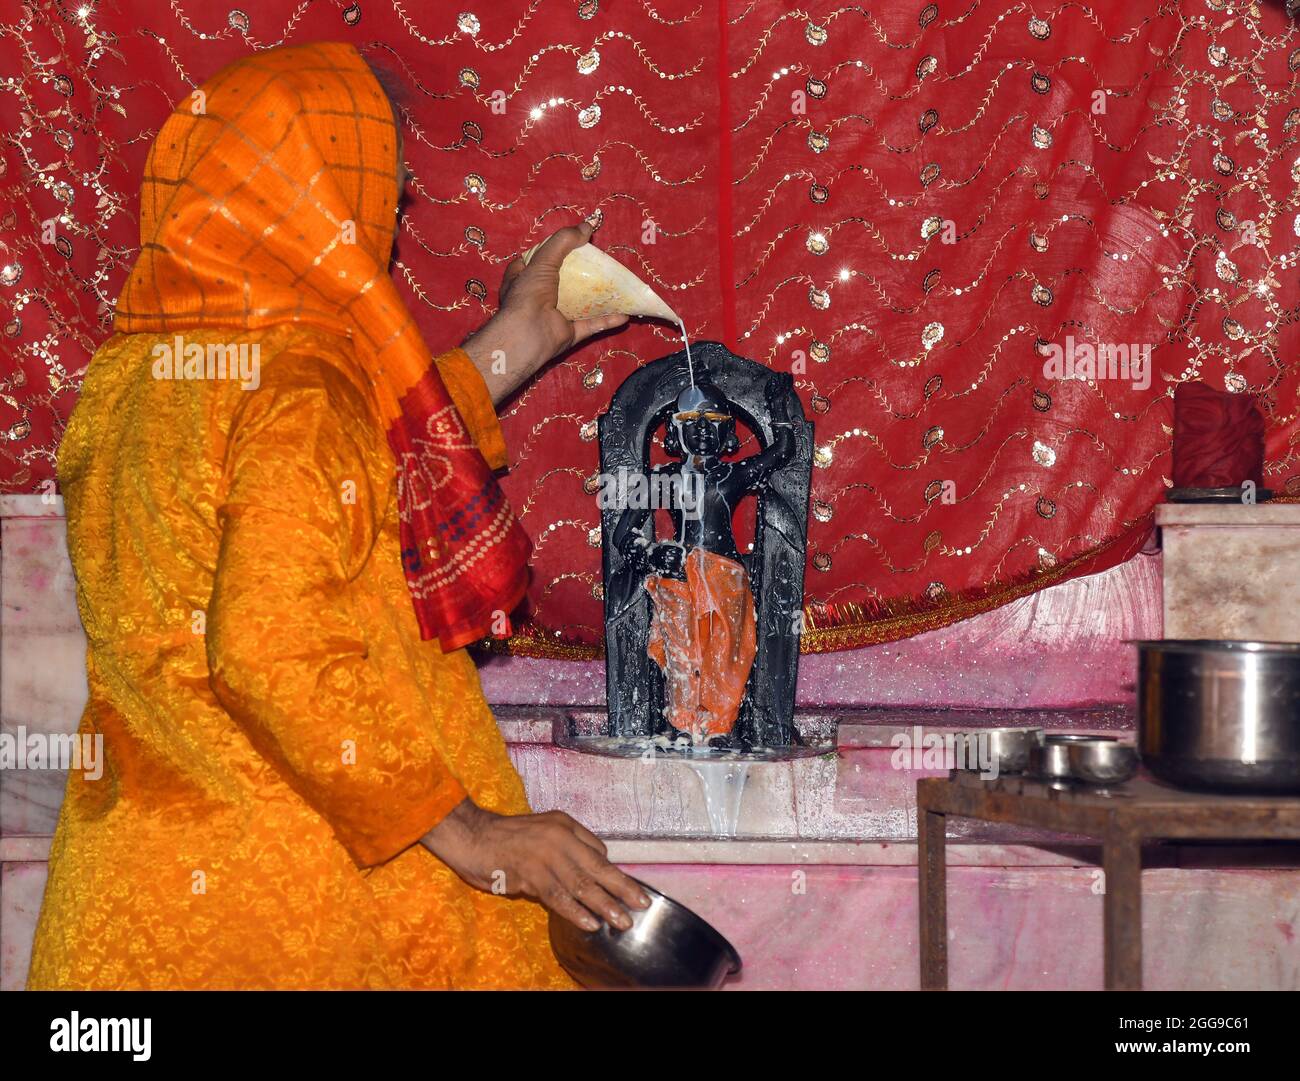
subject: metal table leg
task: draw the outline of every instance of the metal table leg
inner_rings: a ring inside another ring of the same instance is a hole
[[[946,871],[946,815],[918,805],[919,846],[918,859],[920,955],[921,959],[921,989],[926,990],[948,990],[947,954]]]
[[[1103,839],[1103,864],[1105,876],[1104,917],[1104,957],[1105,989],[1110,990],[1142,990],[1141,895],[1141,836],[1130,829],[1112,827]]]

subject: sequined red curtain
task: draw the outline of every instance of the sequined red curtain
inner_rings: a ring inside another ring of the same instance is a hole
[[[4,145],[0,183],[0,301],[5,356],[0,388],[0,489],[40,491],[90,353],[111,331],[112,305],[136,250],[137,176],[162,117],[223,63],[250,50],[320,38],[351,40],[406,87],[406,154],[416,179],[395,265],[431,344],[453,345],[489,314],[503,262],[558,226],[600,209],[600,243],[657,287],[697,335],[793,373],[818,434],[806,585],[811,649],[838,649],[915,633],[1132,554],[1169,482],[1171,390],[1181,379],[1260,396],[1267,423],[1267,483],[1281,492],[1298,491],[1295,346],[1300,37],[1279,4],[939,2],[850,5],[755,0],[498,0],[482,7],[375,0],[271,0],[219,9],[210,4],[34,0],[7,8],[0,36]],[[631,369],[679,346],[669,328],[643,324],[580,350],[511,402],[504,423],[515,461],[506,488],[536,544],[532,613],[512,647],[551,656],[590,656],[601,638],[595,418]],[[1048,362],[1075,347],[1151,347],[1151,374],[1061,381]]]

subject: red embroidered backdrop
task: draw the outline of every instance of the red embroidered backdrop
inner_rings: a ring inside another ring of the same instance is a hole
[[[1171,390],[1182,379],[1262,397],[1269,486],[1299,492],[1295,352],[1300,36],[1278,5],[1225,0],[1086,4],[980,0],[852,5],[774,0],[457,0],[263,0],[219,7],[187,0],[31,0],[8,4],[0,32],[0,107],[4,112],[0,244],[4,363],[0,396],[0,487],[40,491],[89,356],[111,331],[112,305],[136,251],[137,179],[153,132],[210,73],[245,51],[319,38],[348,39],[406,84],[406,155],[415,177],[394,267],[433,347],[453,345],[490,313],[503,262],[559,226],[600,209],[600,243],[659,289],[693,333],[794,374],[817,438],[806,584],[811,649],[834,649],[905,636],[1126,557],[1140,544],[1170,477]],[[671,328],[643,324],[579,350],[520,395],[504,415],[515,464],[505,486],[536,546],[530,613],[513,648],[545,656],[590,656],[600,640],[598,515],[591,490],[597,461],[594,419],[633,367],[679,347]],[[1150,379],[1118,365],[1093,379],[1055,379],[1072,343],[1076,359],[1096,346],[1151,347]]]

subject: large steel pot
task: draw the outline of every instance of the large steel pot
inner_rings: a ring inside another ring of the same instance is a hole
[[[1138,641],[1139,752],[1144,766],[1157,777],[1179,787],[1229,792],[1279,793],[1300,791],[1300,644],[1218,640],[1174,640]]]

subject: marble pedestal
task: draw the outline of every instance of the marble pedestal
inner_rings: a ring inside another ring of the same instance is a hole
[[[1162,504],[1156,508],[1156,523],[1161,527],[1164,556],[1163,601],[1164,637],[1184,639],[1223,639],[1300,642],[1300,581],[1295,570],[1300,566],[1300,504]]]

